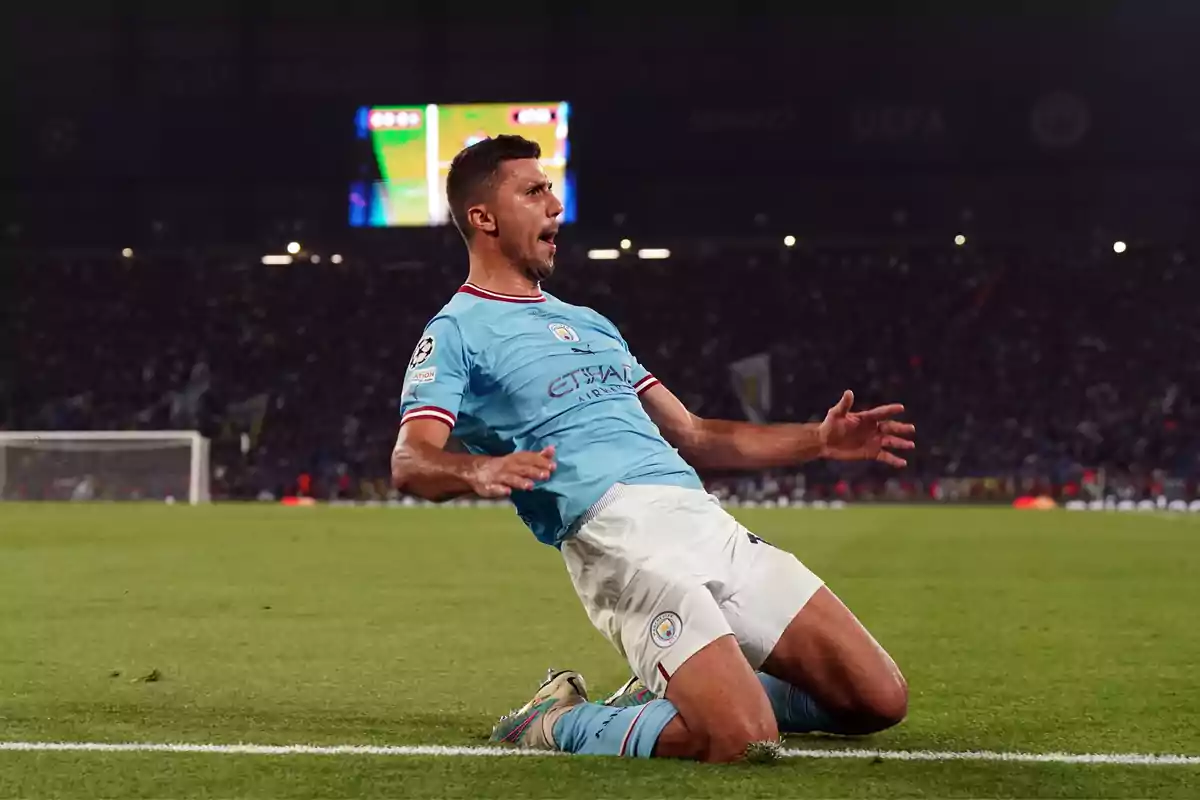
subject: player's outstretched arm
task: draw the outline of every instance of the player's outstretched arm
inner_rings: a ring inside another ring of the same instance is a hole
[[[533,489],[537,482],[549,479],[556,466],[553,446],[538,452],[520,452],[501,457],[479,456],[445,452],[445,447],[451,430],[441,421],[417,418],[402,425],[391,459],[393,485],[401,492],[437,502],[471,494],[486,498],[498,498],[510,495],[512,491]]]
[[[912,450],[915,426],[892,419],[904,411],[903,406],[892,404],[857,412],[852,411],[853,393],[847,390],[821,423],[764,425],[735,421],[703,419],[691,413],[674,394],[659,384],[643,392],[640,397],[649,415],[669,442],[694,466],[701,469],[760,469],[795,465],[818,458],[841,460],[875,460],[896,467],[906,466],[906,461],[892,451]]]

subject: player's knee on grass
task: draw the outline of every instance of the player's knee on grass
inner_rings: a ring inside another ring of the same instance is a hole
[[[764,671],[805,691],[838,723],[838,732],[861,735],[881,731],[900,723],[907,715],[908,687],[895,662],[837,597],[827,588],[820,588],[789,625],[762,667]]]
[[[855,682],[841,707],[834,707],[827,710],[836,714],[847,733],[862,735],[876,733],[895,726],[904,720],[908,711],[908,689],[906,681],[898,671],[878,673]]]
[[[851,713],[851,718],[856,728],[860,728],[862,733],[873,733],[888,729],[902,722],[908,714],[908,689],[906,681],[898,674],[883,676],[862,687]]]
[[[728,763],[742,760],[753,742],[777,742],[779,737],[778,731],[772,721],[765,721],[758,725],[735,725],[728,728],[719,728],[714,731],[701,728],[692,729],[682,716],[677,716],[660,735],[654,751],[654,757],[686,759],[711,763]]]
[[[778,742],[781,737],[773,717],[765,720],[755,720],[753,724],[742,724],[727,728],[719,728],[708,733],[704,758],[708,763],[728,763],[743,760],[752,744],[763,742]]]
[[[666,694],[679,711],[679,723],[669,737],[660,738],[658,755],[690,758],[713,763],[726,763],[743,759],[749,746],[756,742],[778,742],[779,733],[774,713],[765,692],[732,636],[723,636],[701,649],[681,665],[668,684]]]

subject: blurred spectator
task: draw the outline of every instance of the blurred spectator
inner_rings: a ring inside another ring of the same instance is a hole
[[[772,355],[773,420],[817,420],[845,387],[856,389],[859,405],[903,401],[918,428],[919,451],[902,475],[871,466],[818,463],[792,474],[709,478],[716,492],[743,497],[998,499],[1033,490],[1093,497],[1097,491],[1136,498],[1161,489],[1194,493],[1200,460],[1200,273],[1175,252],[1058,255],[1051,251],[958,251],[849,247],[785,253],[767,246],[705,244],[664,261],[593,262],[564,253],[549,290],[573,303],[590,305],[614,319],[641,360],[700,415],[743,418],[727,372],[730,361],[764,351]],[[119,261],[109,257],[43,256],[16,260],[16,378],[7,396],[9,429],[197,429],[213,438],[214,494],[237,497],[275,496],[301,473],[310,476],[309,495],[384,499],[403,373],[423,326],[460,284],[465,271],[460,245],[449,238],[420,245],[403,260],[351,259],[339,266],[262,267],[255,259],[168,255]]]

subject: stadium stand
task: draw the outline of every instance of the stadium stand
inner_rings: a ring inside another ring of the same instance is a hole
[[[735,359],[764,351],[772,356],[773,419],[807,420],[822,412],[843,387],[855,388],[862,403],[903,400],[920,428],[921,451],[903,476],[877,469],[815,463],[802,473],[733,480],[711,475],[716,490],[745,497],[1004,498],[1023,493],[1077,495],[1099,473],[1110,491],[1134,499],[1167,490],[1191,497],[1200,469],[1200,363],[1190,355],[1200,349],[1200,277],[1181,251],[1158,249],[1124,254],[934,247],[843,246],[793,251],[775,245],[710,243],[675,251],[667,261],[588,261],[581,251],[564,254],[550,290],[571,302],[591,305],[616,320],[641,359],[701,415],[743,417],[727,367]],[[268,497],[294,492],[302,474],[317,497],[383,498],[405,361],[425,322],[462,280],[461,246],[449,235],[427,239],[402,257],[348,256],[341,265],[301,263],[282,268],[263,267],[254,255],[28,256],[16,259],[16,387],[6,429],[198,429],[213,438],[214,497]]]

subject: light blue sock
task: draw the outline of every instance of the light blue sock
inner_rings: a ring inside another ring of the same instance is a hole
[[[778,727],[781,733],[806,733],[810,732],[843,733],[836,719],[817,704],[807,693],[784,681],[767,674],[759,672],[758,677],[770,701],[776,717]]]
[[[660,699],[638,706],[615,708],[595,703],[580,704],[564,714],[554,723],[553,733],[555,742],[560,750],[574,754],[610,755],[647,758],[651,757],[658,738],[667,725],[678,713],[671,702]]]

